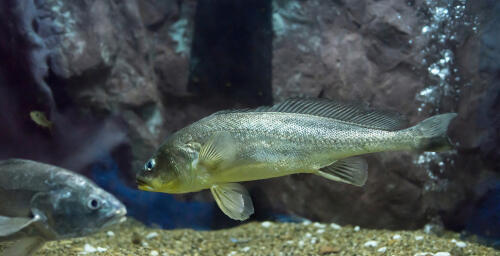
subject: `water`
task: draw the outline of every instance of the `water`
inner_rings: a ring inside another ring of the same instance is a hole
[[[499,131],[499,64],[498,31],[500,4],[489,0],[407,1],[368,1],[274,0],[241,1],[217,0],[208,1],[106,0],[80,3],[57,0],[7,0],[0,4],[0,30],[3,34],[0,44],[0,118],[0,159],[24,158],[60,166],[87,176],[127,205],[129,219],[137,220],[115,227],[115,236],[106,236],[106,230],[94,237],[72,240],[66,249],[78,254],[88,244],[94,248],[106,248],[109,255],[120,255],[120,243],[130,242],[137,254],[158,255],[195,254],[192,247],[176,250],[171,243],[161,244],[170,237],[181,237],[179,229],[195,229],[188,235],[212,241],[209,250],[195,239],[179,240],[208,254],[224,255],[298,253],[340,250],[348,254],[359,249],[361,254],[394,253],[407,242],[414,250],[411,255],[424,252],[416,237],[425,236],[424,242],[439,240],[441,250],[453,255],[471,250],[485,250],[479,244],[497,248],[500,236],[494,227],[498,227]],[[455,112],[459,115],[451,124],[448,133],[455,148],[445,152],[385,152],[362,156],[368,162],[368,178],[365,186],[359,187],[331,181],[307,173],[241,183],[250,193],[255,213],[245,222],[231,220],[219,208],[208,190],[175,195],[138,190],[135,176],[168,136],[191,123],[222,109],[253,108],[280,102],[293,97],[326,98],[400,113],[413,125],[433,115]],[[349,235],[355,225],[361,228],[358,245],[345,245],[335,240]],[[268,220],[284,237],[270,236],[260,241]],[[30,118],[31,111],[42,111],[50,125],[44,125]],[[48,255],[64,245],[63,241],[42,247],[39,253]],[[336,224],[343,229],[312,228],[304,223]],[[146,237],[151,231],[161,234],[150,243]],[[269,245],[266,241],[280,241],[284,246]],[[373,247],[363,245],[372,240],[378,244]],[[196,233],[216,229],[222,233]],[[258,250],[256,241],[267,244]],[[467,243],[466,247],[457,246],[457,241]],[[391,238],[401,232],[402,239]],[[140,242],[133,242],[138,235]]]

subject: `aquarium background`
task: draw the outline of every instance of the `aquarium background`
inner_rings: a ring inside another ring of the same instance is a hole
[[[147,224],[167,228],[216,229],[240,224],[222,215],[207,192],[179,195],[152,193],[135,190],[134,176],[165,138],[171,133],[217,110],[232,108],[251,107],[278,102],[290,97],[319,97],[359,103],[373,107],[400,111],[413,123],[438,113],[456,112],[460,115],[452,123],[449,134],[456,145],[456,150],[444,153],[419,153],[403,152],[372,154],[366,157],[369,164],[369,177],[366,185],[360,188],[333,182],[311,175],[298,175],[245,183],[254,201],[256,212],[250,220],[274,220],[296,221],[305,219],[356,225],[369,228],[418,229],[428,224],[479,235],[492,241],[499,238],[500,133],[500,4],[492,0],[469,1],[367,0],[344,1],[308,0],[239,1],[221,0],[104,0],[82,1],[42,0],[4,0],[0,5],[0,158],[26,158],[54,164],[85,174],[116,195],[127,205],[131,216]],[[54,126],[50,130],[33,123],[29,114],[33,110],[43,111]]]

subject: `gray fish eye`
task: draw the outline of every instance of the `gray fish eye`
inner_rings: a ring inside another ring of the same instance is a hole
[[[154,159],[150,159],[145,165],[144,168],[146,171],[150,171],[154,168],[155,164],[156,164]]]
[[[100,200],[99,200],[95,198],[91,198],[88,202],[87,204],[90,209],[95,210],[99,209],[101,205]]]

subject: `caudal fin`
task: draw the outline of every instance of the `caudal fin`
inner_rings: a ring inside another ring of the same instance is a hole
[[[424,120],[412,128],[419,130],[421,133],[422,139],[420,144],[419,142],[419,149],[425,151],[431,151],[435,152],[444,151],[454,148],[453,147],[447,134],[448,127],[450,123],[457,115],[456,113],[447,113],[430,117]]]

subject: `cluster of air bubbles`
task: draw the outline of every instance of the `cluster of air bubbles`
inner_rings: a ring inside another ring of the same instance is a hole
[[[448,157],[456,152],[443,153],[429,152],[424,152],[416,157],[413,162],[413,163],[422,167],[425,171],[429,179],[424,185],[424,191],[435,191],[439,192],[446,191],[449,181],[442,177],[446,169],[447,165],[454,164],[454,160]]]
[[[442,97],[452,96],[457,100],[460,92],[460,85],[463,81],[459,75],[459,71],[454,62],[455,56],[451,48],[460,41],[466,31],[476,32],[479,21],[478,17],[472,17],[465,12],[466,8],[467,0],[443,1],[435,1],[427,0],[426,3],[428,10],[429,18],[428,23],[421,28],[421,35],[427,38],[429,43],[422,51],[423,58],[422,63],[426,68],[429,76],[428,85],[421,91],[417,93],[416,99],[420,104],[418,112],[426,115],[439,112],[439,107]],[[422,113],[425,110],[429,110],[429,113]]]

